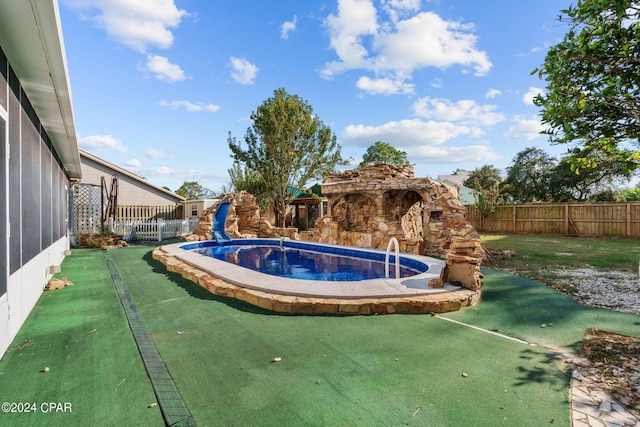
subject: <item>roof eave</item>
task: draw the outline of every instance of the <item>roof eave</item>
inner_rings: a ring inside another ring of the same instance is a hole
[[[146,180],[141,176],[130,171],[124,168],[114,164],[84,149],[79,149],[80,156],[102,165],[107,168],[111,169],[115,172],[126,176],[147,186],[167,194],[175,198],[180,202],[186,201],[186,198],[164,188],[151,183]]]
[[[48,135],[70,178],[82,178],[75,125],[71,91],[57,0],[1,0],[0,5],[0,44]]]

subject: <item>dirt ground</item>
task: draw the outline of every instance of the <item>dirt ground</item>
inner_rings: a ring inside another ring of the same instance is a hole
[[[640,339],[597,330],[591,329],[586,332],[580,351],[581,360],[575,363],[585,378],[599,386],[627,408],[640,414]]]

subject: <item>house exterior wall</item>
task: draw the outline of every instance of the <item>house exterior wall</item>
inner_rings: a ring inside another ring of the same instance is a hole
[[[114,174],[118,176],[119,183],[118,196],[118,205],[151,206],[157,206],[174,205],[182,201],[171,194],[142,181],[137,180],[125,174],[121,173],[103,164],[97,162],[81,154],[82,182],[97,185],[101,185],[101,178],[104,177],[106,181],[108,190],[110,188],[111,178]]]
[[[189,200],[185,201],[186,210],[185,215],[187,219],[198,219],[204,212],[208,208],[220,201],[220,199],[203,199],[201,200]]]
[[[31,311],[51,277],[50,266],[60,265],[69,246],[68,219],[68,209],[67,204],[70,179],[47,133],[6,56],[0,47],[0,179],[0,276],[0,357],[4,352]]]

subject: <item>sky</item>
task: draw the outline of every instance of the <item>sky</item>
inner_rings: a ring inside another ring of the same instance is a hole
[[[556,20],[561,10],[568,7],[573,0],[516,1],[512,0],[233,0],[58,0],[63,31],[79,147],[140,175],[153,184],[176,190],[186,181],[195,181],[217,193],[230,183],[227,170],[234,164],[227,141],[229,134],[241,141],[251,124],[250,115],[279,88],[305,99],[319,119],[336,134],[343,158],[351,158],[355,169],[369,146],[381,140],[406,153],[417,177],[432,177],[491,165],[504,172],[518,152],[534,146],[560,158],[568,147],[549,145],[532,97],[544,91],[545,82],[530,72],[541,65],[550,46],[557,44],[569,28]]]

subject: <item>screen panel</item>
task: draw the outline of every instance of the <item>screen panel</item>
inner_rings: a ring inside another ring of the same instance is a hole
[[[6,83],[8,76],[8,61],[4,53],[0,47],[0,106],[6,110],[7,108],[7,96],[8,88]]]
[[[20,104],[18,99],[15,94],[17,92],[13,89],[9,94],[9,133],[9,198],[8,203],[10,228],[9,253],[10,274],[12,274],[22,266],[21,253],[22,216],[21,215],[21,175],[20,171],[21,157],[20,126]],[[15,75],[10,72],[10,83],[12,87]]]
[[[52,213],[53,209],[52,196],[52,155],[47,145],[42,140],[41,147],[41,165],[40,170],[41,196],[40,202],[41,218],[41,242],[42,248],[48,248],[52,243],[52,230],[53,226],[52,221]]]
[[[41,198],[40,191],[40,136],[38,130],[35,129],[29,116],[22,110],[21,119],[21,128],[22,156],[21,161],[22,171],[21,175],[22,181],[21,195],[22,199],[22,263],[25,264],[34,257],[41,251],[41,235],[40,202]]]
[[[7,290],[8,271],[7,252],[7,225],[7,197],[6,193],[7,175],[4,162],[7,160],[6,145],[6,121],[0,116],[0,159],[3,163],[3,167],[0,170],[0,296],[4,295]]]

